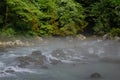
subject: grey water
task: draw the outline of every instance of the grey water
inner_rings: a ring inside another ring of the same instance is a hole
[[[7,48],[6,51],[1,51],[0,54],[0,80],[120,80],[120,42],[116,41],[109,40],[93,39],[88,39],[83,41],[74,39],[66,39],[54,38],[52,39],[47,39],[43,42],[36,42],[38,43],[34,46],[30,47],[21,47],[11,48]],[[56,58],[62,61],[62,63],[54,65],[50,64],[47,65],[47,68],[35,67],[31,67],[21,68],[16,65],[16,58],[20,56],[25,56],[31,54],[31,53],[36,50],[40,50],[44,56],[45,55],[48,59],[48,60],[51,58]],[[51,55],[51,52],[57,49],[61,49],[64,51],[65,55],[64,56],[66,57],[55,57]],[[96,72],[101,74],[101,78],[97,79],[94,79],[90,78],[90,75]],[[12,73],[3,73],[7,68],[11,68],[16,72]]]

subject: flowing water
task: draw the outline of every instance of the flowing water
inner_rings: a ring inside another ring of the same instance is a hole
[[[99,39],[94,39],[86,40],[82,41],[74,39],[68,40],[70,39],[61,39],[57,38],[55,39],[50,39],[45,41],[44,43],[38,42],[36,46],[32,47],[23,47],[9,48],[4,51],[1,51],[0,54],[0,80],[120,80],[120,43],[116,41],[112,41],[108,40],[104,41]],[[48,63],[47,68],[35,67],[34,66],[32,67],[21,68],[16,65],[17,61],[16,60],[17,57],[22,56],[30,55],[34,50],[38,50],[42,51],[42,54],[46,56],[48,60],[51,58],[59,59],[62,63],[54,65]],[[64,51],[65,54],[64,57],[55,57],[51,55],[51,52],[56,49],[60,49]],[[95,72],[100,73],[102,77],[98,79],[94,79],[90,78],[90,75]],[[15,71],[16,72],[6,72],[7,69],[11,69]]]

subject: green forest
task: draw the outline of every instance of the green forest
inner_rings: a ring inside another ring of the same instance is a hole
[[[105,34],[109,34],[112,36],[120,36],[120,0],[0,0],[0,35],[3,36],[9,36],[9,37],[18,35],[41,36],[74,36],[78,34],[92,34],[101,36]]]

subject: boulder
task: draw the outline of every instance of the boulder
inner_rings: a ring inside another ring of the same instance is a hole
[[[0,71],[0,74],[4,74],[6,72]]]
[[[9,69],[5,70],[5,72],[10,73],[14,73],[15,71],[11,68],[7,68]]]
[[[92,73],[90,76],[90,78],[101,78],[102,77],[100,73],[94,72],[96,73]]]
[[[36,39],[40,41],[44,41],[42,37],[37,36]]]
[[[34,60],[34,64],[37,65],[43,65],[46,61],[46,59],[47,61],[46,56],[42,55],[42,52],[38,50],[37,51],[33,51],[31,55],[29,56]]]
[[[46,57],[44,56],[40,56],[35,59],[34,60],[33,64],[36,65],[44,65]]]
[[[32,60],[32,58],[28,56],[19,56],[21,57],[17,57],[18,62],[19,60],[19,65],[17,66],[22,67],[26,67],[24,66],[29,65]]]
[[[52,65],[56,65],[63,62],[59,61],[61,60],[50,59]]]
[[[10,47],[14,47],[14,42],[10,41],[9,41],[5,43],[4,42],[5,46]]]
[[[31,57],[27,56],[21,56],[16,58],[18,59],[18,60],[23,62],[27,61],[31,61]]]
[[[115,40],[120,42],[120,37],[116,36],[115,39]]]
[[[32,56],[41,56],[42,54],[42,52],[38,50],[37,51],[33,51],[31,55]]]
[[[46,58],[44,55],[42,55],[41,51],[33,51],[32,54],[31,54],[27,56],[25,56],[17,57],[18,62],[19,60],[19,65],[17,66],[22,67],[26,67],[28,65],[37,66],[38,65],[42,65],[40,66],[44,65],[47,59]]]
[[[107,40],[110,39],[110,35],[109,34],[105,34],[104,36],[103,34],[103,40]]]
[[[120,41],[120,37],[118,36],[114,36],[114,37],[109,34],[105,34],[103,37],[103,40],[113,40]]]
[[[20,40],[16,40],[12,43],[14,43],[14,45],[20,46],[24,46],[25,44]]]
[[[85,40],[86,38],[84,35],[80,34],[75,37],[80,40]]]
[[[63,58],[61,59],[65,58],[65,54],[63,50],[61,49],[56,49],[58,50],[53,50],[51,54],[52,56],[58,58]]]

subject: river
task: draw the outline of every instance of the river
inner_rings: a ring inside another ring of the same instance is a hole
[[[38,42],[35,46],[29,47],[22,47],[8,48],[5,50],[0,52],[0,80],[120,80],[120,42],[109,40],[93,39],[81,40],[71,39],[67,39],[53,38],[47,40],[43,43]],[[42,68],[37,66],[27,67],[20,67],[16,64],[18,63],[16,60],[17,57],[30,55],[34,50],[39,50],[43,53],[41,54],[47,57],[47,60],[51,59],[52,58],[58,59],[62,62],[54,65],[50,64],[49,65],[49,60],[46,68]],[[64,56],[60,57],[56,57],[51,55],[51,52],[58,49],[59,49],[63,51],[65,53]],[[90,78],[90,75],[95,72],[99,73],[101,76],[102,77],[98,79],[94,79]],[[5,70],[10,69],[15,70],[12,72],[8,72]]]

